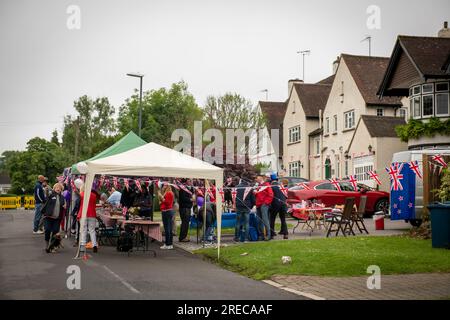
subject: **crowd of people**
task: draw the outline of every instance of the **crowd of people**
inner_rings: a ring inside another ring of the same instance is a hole
[[[164,231],[164,243],[161,249],[166,250],[173,249],[173,238],[177,231],[175,220],[177,210],[181,221],[178,237],[178,242],[190,242],[189,231],[191,216],[195,216],[199,224],[205,224],[205,230],[202,241],[211,242],[216,238],[214,234],[216,218],[216,190],[212,187],[208,193],[204,185],[199,186],[198,181],[189,179],[183,179],[174,184],[167,182],[150,184],[142,189],[130,182],[119,191],[112,187],[102,193],[94,187],[91,192],[84,226],[80,228],[81,215],[83,210],[84,184],[81,179],[77,179],[71,188],[67,183],[58,182],[51,188],[46,177],[40,175],[34,188],[35,208],[35,215],[33,223],[33,234],[44,234],[46,252],[50,252],[49,243],[52,237],[58,234],[63,229],[70,230],[71,234],[75,236],[75,245],[86,246],[88,235],[93,248],[93,252],[98,252],[98,245],[96,239],[97,215],[97,204],[113,209],[122,210],[137,207],[141,217],[153,220],[154,199],[157,199],[160,208]],[[271,241],[277,234],[275,230],[275,222],[278,215],[281,222],[281,230],[277,233],[287,240],[288,234],[286,222],[287,206],[285,194],[282,187],[287,185],[287,181],[280,181],[275,175],[265,176],[259,175],[254,182],[236,177],[228,177],[225,182],[223,192],[224,204],[228,211],[236,211],[236,220],[234,240],[246,242],[250,239],[249,234],[249,219],[251,212],[256,212],[259,240]],[[66,220],[71,224],[65,228],[66,216],[71,218]]]

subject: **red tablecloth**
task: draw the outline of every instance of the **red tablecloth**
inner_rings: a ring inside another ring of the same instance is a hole
[[[147,236],[160,242],[162,242],[162,235],[160,222],[156,222],[149,220],[117,220],[118,224],[123,228],[124,228],[126,224],[133,225],[141,228],[142,230]]]

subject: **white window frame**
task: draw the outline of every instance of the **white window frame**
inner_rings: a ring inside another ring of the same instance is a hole
[[[344,129],[346,130],[355,128],[355,123],[356,125],[355,118],[355,110],[351,110],[351,111],[344,112]],[[348,116],[351,115],[351,117]]]
[[[338,129],[337,127],[338,127],[337,115],[334,115],[333,118],[333,133],[337,133]]]
[[[435,92],[438,93],[444,93],[449,91],[449,82],[436,82],[435,85]],[[447,89],[443,90],[437,90],[437,86],[441,84],[445,84],[447,85]]]
[[[380,116],[384,116],[384,109],[382,108],[377,108],[376,111],[377,114],[375,115]],[[381,112],[380,113],[382,114],[379,114],[379,112],[380,110]]]
[[[321,152],[320,151],[320,138],[315,138],[314,141],[314,154],[317,156],[319,156]]]
[[[325,133],[328,134],[330,133],[330,118],[328,117],[326,117],[326,120],[325,125],[326,123]]]
[[[422,86],[421,91],[422,95],[426,95],[431,94],[434,92],[434,87],[433,83],[424,83],[426,84],[422,84]],[[424,88],[425,87],[431,87],[431,90],[429,91],[425,91]]]
[[[422,96],[418,95],[411,97],[411,115],[413,119],[420,119],[422,116]],[[419,111],[419,115],[416,115],[415,110],[415,99],[418,99]]]
[[[416,85],[418,86],[415,86],[412,88],[413,92],[412,91],[413,95],[412,93],[413,96],[418,95],[422,94],[421,93],[421,87],[420,85]],[[419,91],[417,92],[418,93],[414,92],[417,87]]]
[[[289,143],[296,143],[301,141],[301,139],[300,126],[295,126],[290,128],[289,128],[288,132],[289,136]],[[297,139],[294,138],[296,138],[295,134],[296,136],[297,134]]]
[[[421,96],[421,118],[430,118],[434,116],[434,94],[426,94]],[[424,106],[423,108],[424,99],[425,97],[429,97],[428,96],[432,98],[432,106],[431,111],[432,109],[432,114],[430,115],[424,115]]]
[[[300,161],[289,162],[289,176],[294,177],[300,177]]]
[[[435,94],[434,103],[434,113],[436,117],[442,117],[449,116],[450,114],[450,110],[449,112],[450,106],[450,96],[449,92],[438,92]],[[437,96],[439,95],[446,95],[447,97],[447,113],[443,114],[438,114],[437,111]]]

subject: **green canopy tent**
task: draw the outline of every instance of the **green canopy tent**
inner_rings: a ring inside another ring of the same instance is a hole
[[[93,157],[89,159],[85,160],[85,162],[90,161],[122,153],[143,145],[148,144],[131,130],[130,132],[114,144],[108,148]],[[77,168],[77,164],[73,164],[71,168],[71,174],[80,174]]]

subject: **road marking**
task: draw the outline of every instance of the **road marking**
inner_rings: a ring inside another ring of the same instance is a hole
[[[122,284],[133,292],[139,294],[141,293],[125,280],[111,270],[105,265],[103,267],[112,275],[122,283]]]
[[[297,295],[303,296],[313,300],[326,300],[326,299],[310,293],[303,292],[290,288],[286,287],[283,285],[278,283],[271,280],[263,280],[264,283],[268,284],[277,288],[283,290],[293,293]]]

